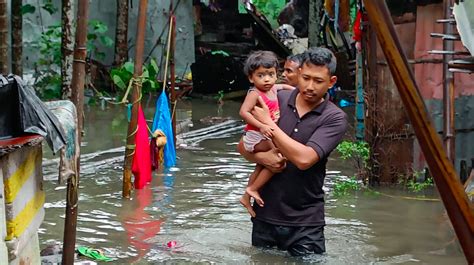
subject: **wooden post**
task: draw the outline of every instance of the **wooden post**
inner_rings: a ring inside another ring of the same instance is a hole
[[[466,258],[469,264],[474,264],[474,208],[469,201],[463,187],[460,182],[452,163],[448,158],[442,144],[441,140],[433,126],[425,105],[417,86],[406,57],[400,44],[388,9],[385,1],[373,0],[365,0],[366,8],[370,20],[376,33],[390,68],[393,78],[405,107],[424,155],[425,155],[431,173],[434,179],[447,212],[457,236],[462,247]]]
[[[453,74],[449,70],[448,62],[452,60],[453,56],[446,54],[443,57],[443,132],[444,144],[447,155],[449,159],[454,165],[455,159],[455,139],[454,110],[454,79]],[[450,18],[452,13],[451,10],[451,0],[444,0],[444,14],[446,19]],[[453,40],[443,40],[443,50],[448,51],[453,51],[454,49]],[[444,23],[444,34],[451,35],[453,31],[453,27],[451,23]]]
[[[141,87],[141,80],[143,59],[144,43],[146,22],[147,0],[140,0],[139,5],[139,9],[136,38],[135,55],[136,56],[134,65],[134,69],[131,99],[132,107],[132,113],[128,128],[124,162],[123,181],[123,197],[128,198],[130,197],[132,187],[131,176],[132,172],[131,171],[132,164],[135,147],[135,137],[137,126],[137,122],[138,108],[140,103]]]
[[[87,52],[86,44],[87,38],[87,33],[89,0],[78,0],[76,35],[75,42],[73,66],[73,76],[71,82],[72,94],[71,98],[76,107],[77,113],[77,134],[79,149],[81,140],[81,134],[83,126],[84,85],[85,81],[85,68]],[[76,157],[76,166],[77,172],[68,179],[67,184],[67,190],[66,213],[64,229],[62,264],[70,265],[74,263],[78,206],[78,193],[80,170],[80,153]]]

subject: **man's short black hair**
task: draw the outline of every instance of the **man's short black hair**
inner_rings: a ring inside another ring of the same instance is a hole
[[[304,59],[304,54],[302,53],[298,54],[290,55],[286,58],[287,61],[291,61],[297,63],[300,67]]]
[[[318,47],[312,47],[307,50],[304,54],[303,64],[310,63],[314,65],[322,66],[326,66],[328,69],[331,75],[334,75],[336,71],[337,63],[336,58],[332,51],[326,48]]]
[[[248,76],[252,75],[253,72],[261,66],[265,68],[270,68],[274,67],[277,71],[278,69],[278,64],[279,66],[278,59],[276,55],[276,54],[270,51],[255,51],[250,54],[245,63],[244,68],[244,73]]]

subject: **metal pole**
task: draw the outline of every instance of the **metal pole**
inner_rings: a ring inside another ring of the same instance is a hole
[[[81,136],[83,125],[84,86],[85,78],[85,68],[87,52],[86,46],[89,2],[88,0],[79,0],[78,5],[77,18],[77,22],[73,66],[73,75],[71,83],[72,91],[72,100],[76,107],[77,113],[77,129],[76,133],[78,139],[76,148],[80,148]],[[76,173],[69,178],[67,184],[67,192],[66,213],[64,229],[62,264],[70,265],[74,263],[76,235],[78,204],[78,191],[80,171],[80,152],[76,152]]]
[[[407,60],[397,36],[389,11],[386,5],[385,1],[373,0],[365,0],[366,8],[372,25],[378,25],[372,28],[377,32],[377,36],[389,65],[394,80],[397,86],[398,90],[414,129],[416,135],[426,159],[432,175],[434,179],[447,212],[463,250],[466,258],[470,265],[474,262],[474,209],[467,197],[457,175],[452,163],[449,160],[443,148],[442,142],[434,129],[410,68]]]
[[[455,139],[454,116],[454,81],[453,74],[449,70],[448,62],[452,60],[453,56],[446,54],[443,57],[443,119],[443,136],[445,149],[448,157],[450,161],[454,164],[455,160]],[[446,19],[450,18],[451,14],[451,0],[444,0],[444,13]],[[453,40],[443,40],[443,50],[448,51],[453,51],[454,49]],[[444,34],[451,35],[453,31],[453,27],[451,23],[444,23]]]
[[[131,99],[132,105],[132,113],[128,128],[128,129],[124,162],[123,181],[123,197],[129,198],[132,189],[131,174],[132,174],[131,169],[135,147],[135,137],[137,126],[137,121],[138,107],[140,103],[141,93],[141,80],[143,59],[144,43],[146,22],[147,0],[140,0],[139,5],[138,23],[137,24],[135,59]]]

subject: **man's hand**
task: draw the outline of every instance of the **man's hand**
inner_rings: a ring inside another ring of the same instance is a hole
[[[237,147],[237,151],[246,159],[251,162],[255,162],[264,166],[270,170],[275,173],[281,172],[286,166],[286,158],[281,155],[278,149],[273,149],[269,151],[265,152],[250,153],[245,150],[241,139]]]
[[[260,128],[260,132],[267,138],[271,139],[273,136],[273,130],[270,126],[266,125],[265,125]]]
[[[263,106],[261,107],[255,106],[251,112],[251,113],[254,117],[256,119],[262,123],[267,125],[271,125],[273,124],[273,120],[271,119],[270,112],[267,105],[265,103],[263,99],[259,96],[257,99],[260,106]]]

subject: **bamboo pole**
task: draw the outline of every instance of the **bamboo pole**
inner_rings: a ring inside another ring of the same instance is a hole
[[[71,81],[72,93],[72,100],[76,107],[77,113],[77,136],[78,140],[76,148],[80,148],[81,136],[83,125],[84,86],[85,78],[85,68],[87,52],[86,44],[87,38],[87,29],[89,2],[88,0],[79,0],[77,14],[77,22],[73,66],[73,76]],[[74,263],[78,206],[78,192],[80,172],[80,152],[76,152],[76,173],[69,178],[67,184],[67,190],[66,213],[64,229],[62,264],[70,265]]]
[[[176,18],[174,14],[175,13],[171,13],[171,19],[170,21],[172,26],[170,27],[172,28],[170,42],[171,42],[170,67],[170,79],[171,83],[170,88],[171,106],[172,114],[172,125],[174,141],[175,146],[176,148],[176,117],[175,113],[176,111],[177,99],[175,87],[175,59],[176,37]]]
[[[137,121],[138,109],[141,98],[141,80],[143,59],[144,43],[146,22],[147,0],[140,0],[139,5],[139,10],[137,28],[136,39],[134,71],[132,82],[133,82],[131,99],[132,105],[132,113],[128,128],[124,162],[123,181],[123,197],[130,198],[132,186],[131,179],[131,169],[135,147],[135,136],[137,129]]]
[[[373,0],[365,0],[366,8],[371,23],[373,23],[377,36],[389,65],[392,75],[411,122],[420,145],[438,189],[442,200],[457,236],[462,247],[466,258],[469,264],[474,264],[474,207],[470,204],[453,166],[449,160],[443,148],[441,140],[433,127],[427,111],[406,58],[398,39],[389,11],[386,5],[385,1]]]
[[[448,62],[452,60],[453,56],[446,54],[443,57],[443,127],[443,132],[444,144],[446,152],[450,161],[454,164],[455,160],[455,136],[454,113],[454,78],[453,74],[449,70]],[[444,0],[444,14],[446,19],[450,18],[451,14],[451,0]],[[443,50],[450,51],[454,50],[453,40],[443,40]],[[444,23],[444,34],[452,35],[453,30],[453,25],[450,23]]]

